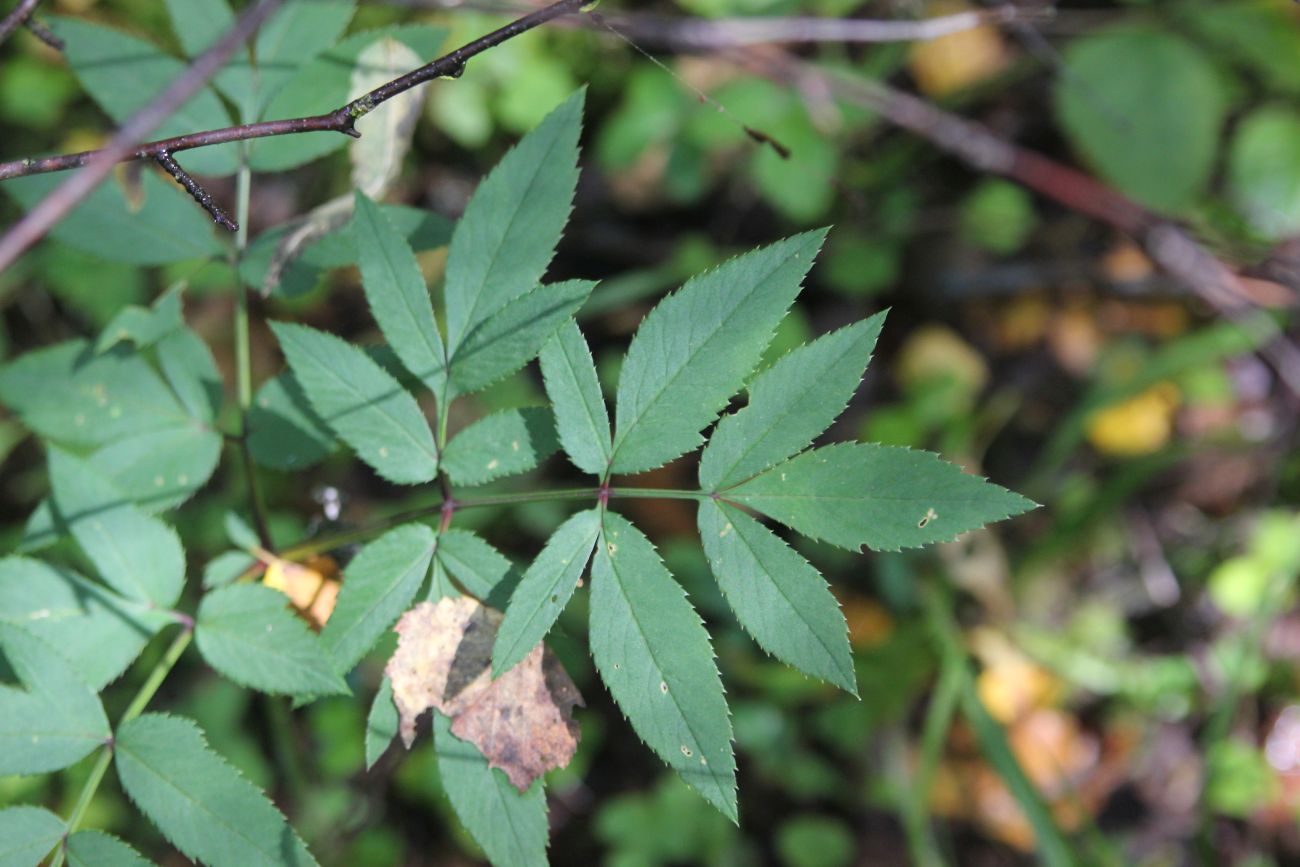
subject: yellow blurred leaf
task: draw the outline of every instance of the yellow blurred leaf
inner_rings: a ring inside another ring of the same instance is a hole
[[[1162,382],[1129,399],[1097,411],[1088,419],[1087,430],[1088,441],[1099,451],[1113,456],[1130,457],[1150,454],[1165,446],[1172,437],[1174,412],[1181,401],[1180,391],[1172,383]]]
[[[989,378],[989,371],[983,356],[952,330],[942,325],[926,325],[914,330],[900,352],[894,369],[900,385],[909,390],[926,383],[947,380],[959,383],[963,391],[972,396],[983,389]]]
[[[984,81],[1001,71],[1008,63],[1008,53],[1000,32],[993,26],[981,25],[974,28],[949,34],[936,39],[914,44],[909,51],[908,67],[920,90],[930,96],[940,97]],[[971,6],[961,3],[942,3],[929,8],[936,15],[953,14],[969,10]]]

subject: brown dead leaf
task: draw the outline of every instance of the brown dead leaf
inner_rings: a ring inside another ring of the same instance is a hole
[[[338,567],[334,560],[327,556],[317,556],[301,564],[274,557],[270,557],[263,579],[263,584],[285,594],[295,609],[319,632],[332,613],[341,583],[334,577],[338,572]]]
[[[540,642],[522,662],[493,681],[490,672],[491,653],[502,614],[465,597],[420,603],[403,615],[394,630],[399,634],[398,646],[386,668],[400,716],[400,734],[408,749],[414,740],[416,719],[430,707],[452,718],[452,733],[478,747],[492,767],[500,768],[521,792],[548,770],[566,765],[576,749],[579,731],[571,709],[583,702],[574,684],[550,650]]]

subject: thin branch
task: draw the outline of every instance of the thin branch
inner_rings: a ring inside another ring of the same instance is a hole
[[[138,115],[132,118],[104,149],[77,153],[0,163],[0,180],[42,173],[87,167],[35,208],[0,241],[0,271],[8,266],[109,173],[115,162],[157,158],[161,155],[236,141],[316,131],[333,131],[356,137],[355,122],[386,101],[421,84],[437,78],[459,77],[470,58],[558,17],[577,12],[588,0],[561,0],[514,21],[374,90],[331,112],[320,115],[231,126],[140,144],[139,139],[164,119],[216,73],[225,60],[255,27],[244,32],[245,19],[266,5],[277,6],[283,0],[264,0],[241,17],[232,31],[197,61],[187,74]],[[239,37],[218,58],[213,52],[225,46],[232,36]],[[174,93],[183,82],[187,86],[178,100]],[[150,112],[148,123],[137,121]]]
[[[1300,351],[1269,317],[1253,315],[1250,299],[1233,270],[1198,243],[1180,226],[1152,212],[1085,173],[1004,140],[982,125],[945,111],[924,100],[876,81],[822,68],[782,52],[737,54],[740,63],[761,75],[803,89],[832,92],[846,100],[876,112],[891,123],[913,133],[984,172],[1002,175],[1075,211],[1098,220],[1135,239],[1155,263],[1224,316],[1269,340],[1261,349],[1290,391],[1300,396]]]
[[[215,222],[233,232],[238,230],[238,224],[225,214],[210,194],[199,185],[174,159],[168,151],[162,151],[155,158],[156,162],[182,186],[212,217]]]
[[[240,15],[230,30],[200,56],[189,69],[146,106],[130,118],[111,138],[108,145],[76,164],[85,167],[42,200],[0,239],[0,271],[4,270],[106,179],[116,163],[130,157],[140,140],[170,116],[217,73],[234,53],[283,2],[283,0],[260,0]]]
[[[623,33],[640,42],[686,51],[711,50],[762,44],[823,43],[876,43],[928,41],[988,24],[1007,24],[1028,18],[1045,19],[1051,16],[1051,9],[1024,10],[1008,4],[993,9],[968,11],[919,20],[881,20],[805,17],[761,17],[706,19],[638,15],[608,16],[609,23]]]
[[[0,42],[4,41],[17,29],[25,24],[33,15],[40,0],[21,0],[18,4],[10,13],[0,20]]]
[[[52,31],[36,18],[32,17],[25,21],[24,25],[31,34],[51,48],[57,51],[63,51],[65,45],[62,39],[56,36]]]

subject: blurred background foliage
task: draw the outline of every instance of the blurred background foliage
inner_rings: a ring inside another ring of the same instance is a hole
[[[741,827],[712,812],[641,748],[595,680],[585,650],[585,598],[576,595],[553,641],[588,701],[579,756],[548,786],[555,864],[1018,865],[1053,859],[1050,837],[1063,834],[1078,864],[1300,864],[1299,401],[1257,351],[1262,337],[1222,318],[1114,231],[967,166],[826,91],[792,89],[745,73],[736,56],[766,47],[678,52],[656,27],[685,16],[929,17],[969,8],[946,0],[657,0],[631,9],[608,1],[599,9],[660,63],[604,27],[565,24],[517,38],[474,61],[461,79],[427,86],[413,145],[387,199],[452,219],[502,151],[581,83],[590,87],[578,205],[550,274],[604,280],[582,315],[608,388],[624,342],[651,303],[687,276],[736,251],[812,225],[834,224],[828,245],[770,355],[887,306],[893,312],[861,393],[831,434],[933,449],[1045,504],[1040,511],[927,553],[850,555],[799,540],[803,553],[828,576],[848,618],[862,698],[859,702],[765,658],[732,620],[694,544],[691,506],[675,500],[629,504],[709,622],[732,706],[740,759]],[[800,46],[798,53],[843,73],[885,81],[986,124],[1000,136],[1081,168],[1158,213],[1177,219],[1228,263],[1247,267],[1300,237],[1300,14],[1288,0],[1093,0],[916,44]],[[444,803],[427,741],[364,772],[364,701],[331,698],[300,711],[225,683],[195,661],[169,680],[160,703],[196,717],[217,749],[272,793],[326,864],[471,864],[479,855]],[[108,236],[56,235],[0,276],[0,350],[4,357],[102,329],[125,304],[145,304],[183,280],[188,323],[206,339],[230,383],[234,270],[217,259],[144,264]],[[0,158],[82,149],[103,141],[112,124],[57,53],[22,32],[0,48]],[[437,500],[437,493],[394,488],[325,445],[315,469],[264,473],[274,538],[280,546]],[[307,255],[254,310],[254,381],[264,383],[283,368],[265,319],[295,317],[356,340],[374,336],[354,271]],[[348,191],[351,173],[342,142],[309,152],[281,139],[253,180],[252,238]],[[346,33],[403,24],[402,41],[424,56],[496,27],[513,6],[361,4]],[[12,548],[46,490],[42,453],[25,428],[0,418],[0,529]],[[244,509],[245,482],[230,452],[211,483],[174,514],[197,574],[226,547],[222,515]],[[164,4],[148,0],[48,0],[41,12],[103,22],[181,54]],[[456,516],[523,563],[565,515],[558,503]],[[84,823],[118,832],[166,865],[179,860],[108,785]],[[84,763],[52,779],[0,779],[0,801],[44,802],[66,814],[88,769]],[[541,400],[540,379],[529,369],[461,408],[456,427],[487,411]],[[1293,319],[1297,286],[1260,277],[1251,296],[1284,330]],[[421,264],[435,285],[442,272],[446,223],[427,217]],[[115,195],[131,207],[158,190],[145,184],[119,173]],[[645,485],[689,486],[689,461],[650,473]],[[14,221],[31,193],[0,184],[3,223]],[[328,581],[351,553],[345,548],[311,564]],[[220,201],[234,201],[232,178],[204,182]],[[255,286],[268,261],[251,253],[243,273]],[[367,697],[381,675],[376,661],[354,686]],[[552,458],[543,475],[562,479],[570,468]]]

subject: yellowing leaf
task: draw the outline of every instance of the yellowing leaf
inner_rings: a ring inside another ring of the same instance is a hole
[[[1125,401],[1099,410],[1089,418],[1087,430],[1088,439],[1097,450],[1110,455],[1129,457],[1150,454],[1165,446],[1171,438],[1174,412],[1181,399],[1179,389],[1170,383],[1164,381]]]
[[[298,612],[317,630],[323,627],[333,610],[340,587],[340,581],[329,576],[338,574],[337,564],[329,556],[314,557],[303,565],[273,557],[267,566],[263,580],[263,585],[284,593]]]
[[[560,663],[541,642],[522,661],[494,681],[490,675],[491,654],[502,615],[467,597],[445,598],[436,603],[424,601],[405,613],[394,629],[400,635],[397,648],[386,668],[400,718],[400,734],[408,749],[414,740],[417,717],[431,707],[452,718],[452,734],[477,746],[491,765],[504,771],[512,784],[522,792],[548,770],[566,765],[576,749],[580,729],[572,717],[572,706],[582,704],[581,696]]]
[[[994,26],[982,25],[953,33],[932,40],[916,43],[909,52],[908,66],[920,90],[930,96],[941,96],[979,83],[1001,71],[1009,60],[1002,37]],[[970,8],[963,4],[945,3],[933,9],[937,13],[957,13]]]

